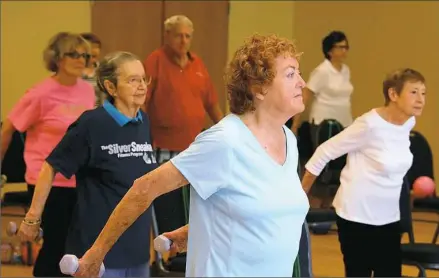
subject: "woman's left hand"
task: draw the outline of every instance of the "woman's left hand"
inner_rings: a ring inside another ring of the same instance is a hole
[[[170,232],[164,233],[163,232],[163,236],[164,236],[172,241],[172,244],[170,248],[170,256],[174,256],[178,253],[182,253],[187,251],[188,233],[186,226]]]

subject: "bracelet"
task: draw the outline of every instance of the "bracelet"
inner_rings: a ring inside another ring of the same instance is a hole
[[[27,225],[38,225],[42,222],[41,221],[40,219],[35,220],[31,220],[23,219],[23,221],[22,222]]]

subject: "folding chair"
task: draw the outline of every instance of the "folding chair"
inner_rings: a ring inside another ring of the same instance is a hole
[[[410,184],[407,178],[405,179],[402,187],[400,199],[401,227],[402,234],[407,233],[409,238],[409,242],[401,244],[402,260],[403,265],[409,265],[417,267],[419,271],[418,277],[426,277],[426,269],[435,270],[439,270],[439,245],[432,243],[416,243],[413,230],[413,223],[411,206],[410,201]]]
[[[414,156],[412,165],[407,174],[407,178],[411,189],[413,184],[418,177],[425,176],[432,178],[434,181],[433,160],[433,155],[429,144],[425,137],[419,131],[412,131],[410,135],[410,143],[411,141],[410,149]],[[418,198],[413,201],[413,211],[418,212],[429,212],[436,213],[439,218],[439,199],[437,196],[435,191],[432,197]],[[422,219],[414,219],[414,221],[432,223],[436,223],[437,227],[432,240],[432,243],[436,243],[439,235],[439,220],[434,221]]]

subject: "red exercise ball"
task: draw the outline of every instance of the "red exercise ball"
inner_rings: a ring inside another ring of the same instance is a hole
[[[417,197],[426,197],[431,195],[434,194],[435,190],[436,187],[434,182],[430,177],[426,176],[421,176],[416,179],[413,184],[413,194]]]

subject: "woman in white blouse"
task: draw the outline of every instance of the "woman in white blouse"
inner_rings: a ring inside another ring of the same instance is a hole
[[[302,182],[304,189],[308,190],[327,163],[343,155],[348,154],[347,163],[341,174],[340,181],[340,186],[333,202],[337,215],[338,234],[347,277],[370,277],[373,271],[374,277],[401,277],[401,260],[400,247],[401,235],[399,223],[400,219],[399,200],[403,179],[412,163],[413,156],[410,150],[409,134],[415,123],[415,116],[421,115],[425,102],[425,80],[421,73],[411,69],[402,69],[392,73],[384,80],[383,91],[386,105],[371,110],[358,118],[348,127],[340,133],[319,146],[312,157],[305,166],[306,170]]]
[[[347,127],[352,123],[351,104],[351,95],[353,91],[353,87],[350,81],[350,69],[344,62],[347,56],[349,45],[347,37],[343,32],[337,31],[333,31],[324,38],[322,42],[322,50],[325,58],[323,62],[314,69],[311,74],[306,87],[303,91],[303,97],[305,105],[311,97],[313,98],[311,106],[309,121],[312,125],[312,138],[314,146],[317,144],[315,137],[315,127],[319,125],[324,119],[334,119],[341,123],[342,127]],[[297,130],[300,124],[300,115],[294,117],[292,129],[295,134],[297,134]]]

